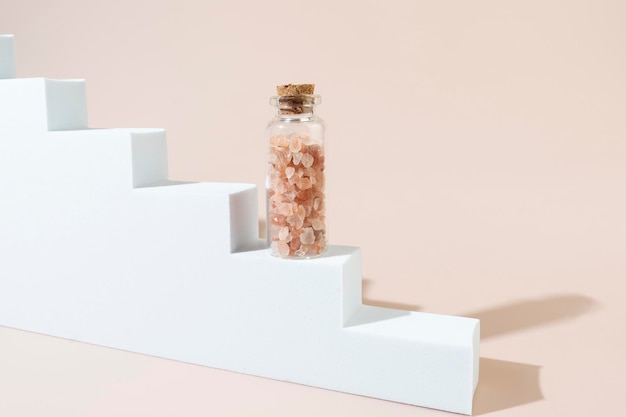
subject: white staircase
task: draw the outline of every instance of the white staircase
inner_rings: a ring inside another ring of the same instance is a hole
[[[165,132],[160,129],[88,129],[84,81],[80,80],[15,79],[13,36],[0,36],[0,325],[187,362],[389,400],[467,414],[471,414],[473,394],[478,380],[479,321],[473,319],[404,311],[361,305],[361,261],[359,248],[330,246],[327,256],[305,262],[271,258],[257,234],[257,190],[253,185],[214,183],[176,183],[168,180]]]

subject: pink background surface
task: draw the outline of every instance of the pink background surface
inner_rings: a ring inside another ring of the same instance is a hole
[[[364,299],[368,304],[481,318],[481,379],[475,399],[475,414],[501,416],[618,415],[623,404],[626,364],[624,281],[626,277],[626,47],[626,3],[619,1],[440,1],[286,2],[154,1],[0,0],[0,33],[15,33],[19,77],[87,78],[90,127],[162,127],[167,128],[171,179],[251,182],[262,188],[265,172],[265,124],[274,114],[267,101],[277,83],[314,82],[324,101],[317,111],[328,123],[328,215],[330,242],[362,247],[364,258]],[[42,336],[0,327],[0,416],[344,416],[436,416],[442,412],[253,377]]]

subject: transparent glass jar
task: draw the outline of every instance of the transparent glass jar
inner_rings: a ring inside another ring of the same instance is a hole
[[[270,103],[278,108],[277,115],[268,123],[267,134],[269,144],[267,177],[266,181],[267,211],[267,236],[271,254],[283,258],[304,259],[316,257],[324,253],[326,244],[324,150],[325,123],[314,114],[314,107],[322,102],[320,95],[298,95],[296,96],[275,96],[270,99]]]

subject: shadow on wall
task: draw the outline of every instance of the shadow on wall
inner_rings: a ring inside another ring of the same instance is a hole
[[[500,306],[469,313],[461,316],[476,318],[481,321],[481,340],[544,325],[553,322],[576,318],[599,307],[593,299],[585,296],[573,294],[563,294],[550,296],[538,299],[523,300]]]

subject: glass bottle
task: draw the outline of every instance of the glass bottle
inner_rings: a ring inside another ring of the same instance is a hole
[[[277,108],[277,115],[268,123],[267,132],[269,144],[268,172],[266,182],[267,212],[267,236],[271,254],[282,258],[305,259],[316,257],[324,253],[326,246],[324,151],[325,126],[323,121],[314,114],[314,109],[321,101],[321,96],[313,94],[312,85],[291,85],[277,87],[280,95],[272,97],[269,102]],[[312,94],[300,94],[308,90]],[[297,88],[297,87],[308,86],[312,88]]]

